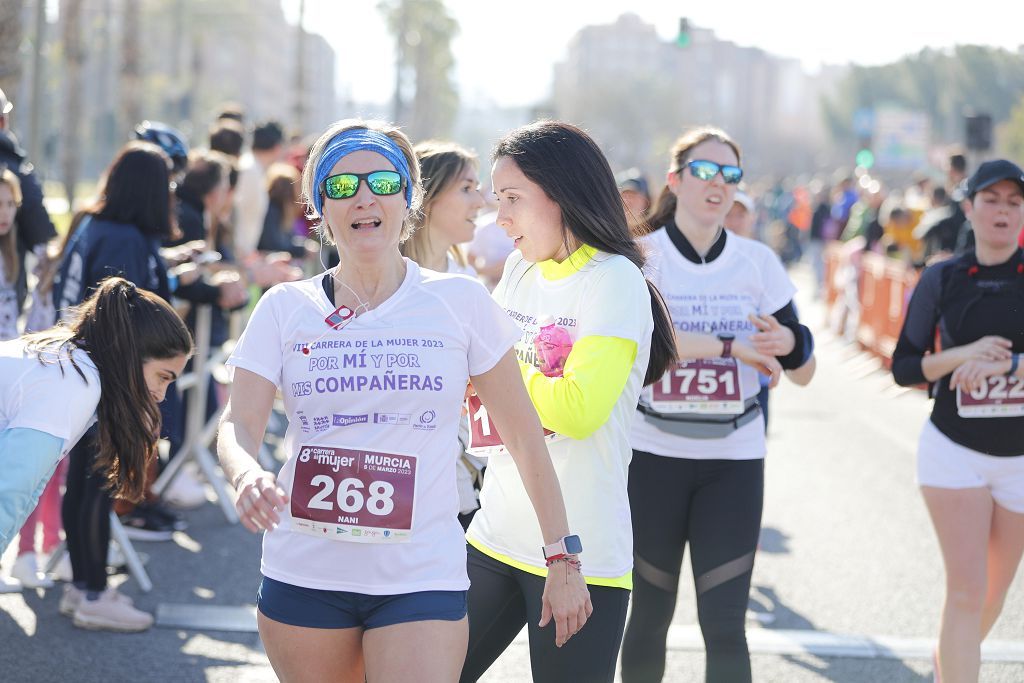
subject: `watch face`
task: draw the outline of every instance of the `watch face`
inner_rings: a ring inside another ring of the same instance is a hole
[[[578,554],[582,552],[582,545],[580,539],[577,535],[566,536],[564,540],[566,551],[570,554]]]
[[[729,333],[722,333],[718,335],[718,339],[722,341],[733,341],[735,338],[735,334]]]

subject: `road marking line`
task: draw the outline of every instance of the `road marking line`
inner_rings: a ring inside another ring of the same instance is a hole
[[[159,603],[157,607],[154,623],[159,627],[201,630],[245,632],[258,632],[256,621],[255,606],[233,606]]]
[[[935,646],[935,639],[888,636],[865,636],[847,635],[808,630],[792,630],[749,628],[746,633],[751,654],[809,654],[819,656],[898,659],[917,659],[930,660]],[[1024,641],[992,641],[982,644],[982,660],[995,662],[1024,662]],[[670,626],[667,642],[669,650],[703,651],[705,646],[697,625],[674,625]]]

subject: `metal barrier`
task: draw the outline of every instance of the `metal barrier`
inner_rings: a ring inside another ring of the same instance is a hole
[[[861,347],[875,355],[888,367],[900,333],[911,293],[919,277],[916,270],[900,261],[871,252],[858,252],[854,258],[837,243],[832,243],[825,251],[825,301],[830,321],[844,321],[833,324],[833,331],[850,336],[843,323],[848,320],[853,323],[852,337]],[[856,286],[856,297],[848,295],[847,288]],[[857,311],[836,311],[841,307],[849,308],[856,305]],[[847,277],[856,271],[856,282]]]

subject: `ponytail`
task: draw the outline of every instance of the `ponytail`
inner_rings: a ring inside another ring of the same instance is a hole
[[[647,219],[648,224],[652,230],[656,230],[666,225],[675,215],[677,200],[676,196],[667,185],[661,190]]]
[[[134,501],[140,500],[144,492],[147,466],[153,457],[160,430],[161,416],[158,405],[149,392],[143,372],[143,362],[154,359],[165,359],[191,355],[193,348],[191,335],[182,320],[166,301],[120,277],[111,277],[101,282],[95,293],[79,306],[69,325],[27,337],[29,347],[36,350],[58,350],[69,345],[84,349],[97,369],[102,389],[101,397],[97,408],[99,453],[95,463],[95,470],[105,473],[109,489],[115,496]],[[70,361],[84,380],[85,375],[69,353]]]

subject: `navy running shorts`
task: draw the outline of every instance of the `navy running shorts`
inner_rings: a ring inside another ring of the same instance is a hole
[[[297,586],[264,577],[257,594],[257,606],[260,612],[274,621],[300,627],[334,629],[355,628],[372,629],[410,622],[435,620],[458,621],[467,616],[467,591],[428,591],[391,595],[371,595],[342,591],[319,590]]]

